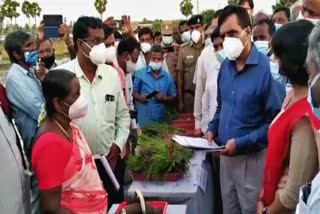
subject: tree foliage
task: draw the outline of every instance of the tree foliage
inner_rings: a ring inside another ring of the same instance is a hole
[[[94,5],[97,11],[100,15],[101,17],[101,21],[102,19],[102,15],[106,10],[106,8],[107,0],[95,0]]]
[[[295,0],[280,0],[278,3],[272,6],[273,11],[274,11],[278,8],[284,7],[288,7],[288,8],[297,1]]]
[[[29,25],[31,25],[31,21],[30,20],[32,12],[32,4],[28,1],[27,0],[23,2],[22,5],[22,12],[29,20]]]
[[[207,24],[211,24],[211,22],[215,14],[215,10],[211,9],[207,10],[206,10],[202,12],[202,15],[204,19],[204,23]]]
[[[12,24],[12,19],[15,18],[16,18],[20,15],[17,10],[17,9],[20,5],[20,3],[14,0],[5,0],[1,7],[1,13],[4,19],[6,17],[10,19]]]
[[[240,0],[228,0],[228,4],[231,5],[239,5],[240,4]]]
[[[186,18],[188,18],[188,16],[192,15],[193,13],[192,14],[193,6],[191,0],[183,0],[180,4],[180,10],[183,15],[187,17]]]

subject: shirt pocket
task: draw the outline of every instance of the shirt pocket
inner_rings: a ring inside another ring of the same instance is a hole
[[[102,103],[102,109],[101,109],[103,116],[103,121],[112,122],[116,121],[115,120],[117,110],[117,106],[119,97],[119,92],[109,91],[106,92],[102,94],[104,95],[100,98],[103,100]],[[99,115],[98,116],[99,118]]]
[[[190,67],[195,66],[196,61],[196,57],[192,55],[187,55],[184,60],[185,64],[185,68],[188,68],[186,69],[185,70],[185,71],[189,71],[190,69]]]

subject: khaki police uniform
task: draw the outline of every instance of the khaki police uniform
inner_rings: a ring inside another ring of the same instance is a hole
[[[177,65],[176,70],[181,71],[184,73],[184,85],[183,92],[184,108],[186,113],[193,113],[194,105],[195,85],[193,84],[193,80],[195,72],[197,61],[201,53],[204,48],[204,44],[200,47],[202,48],[197,48],[195,44],[191,41],[182,45],[179,53]]]

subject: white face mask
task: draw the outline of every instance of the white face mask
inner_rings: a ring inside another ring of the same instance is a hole
[[[201,33],[197,30],[193,30],[192,33],[191,38],[192,36],[192,40],[195,44],[199,44],[198,43],[201,37]]]
[[[276,31],[277,31],[284,25],[282,24],[275,23]]]
[[[68,115],[64,115],[68,117],[73,121],[74,120],[76,120],[82,118],[86,116],[88,111],[88,101],[84,98],[85,97],[81,94],[75,102],[71,105],[68,104],[64,102],[65,104],[69,106],[69,110]]]
[[[205,41],[205,47],[207,47],[211,45],[212,45],[212,41],[211,38],[207,38]]]
[[[150,43],[141,43],[141,46],[140,44],[142,52],[144,53],[148,53],[151,49],[151,47],[152,47]]]
[[[92,63],[96,65],[105,64],[106,60],[106,48],[104,43],[102,43],[98,45],[96,45],[91,48],[87,43],[83,41],[86,45],[86,46],[92,50],[89,52],[89,56],[88,56],[82,51],[85,56],[90,59]]]
[[[136,70],[136,64],[134,63],[130,60],[126,62],[126,73],[131,73],[133,76]]]
[[[160,70],[162,66],[162,62],[158,62],[158,63],[151,61],[150,61],[149,65],[152,69],[154,71],[159,71]]]
[[[229,60],[236,60],[241,54],[245,46],[242,43],[240,39],[243,34],[246,31],[243,31],[240,36],[240,38],[229,37],[225,37],[223,45],[224,49],[224,51],[226,55]]]
[[[111,47],[106,48],[106,61],[104,62],[108,63],[112,63],[116,62],[116,50],[114,46],[109,46]]]
[[[173,37],[171,36],[163,36],[162,39],[163,39],[163,43],[166,45],[171,45],[173,42]]]
[[[191,38],[191,36],[190,31],[187,31],[182,34],[181,35],[181,39],[183,43],[185,43],[190,42]]]
[[[269,51],[269,41],[255,41],[254,43],[257,48],[259,52],[264,53],[262,54],[267,55]]]

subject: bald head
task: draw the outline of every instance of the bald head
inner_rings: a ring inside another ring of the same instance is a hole
[[[303,6],[302,11],[304,18],[319,19],[320,19],[320,0],[304,0],[303,2]]]

